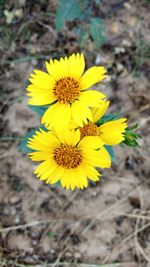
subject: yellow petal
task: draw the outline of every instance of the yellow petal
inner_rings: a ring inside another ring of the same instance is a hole
[[[70,170],[68,169],[66,169],[61,178],[60,181],[63,188],[69,189],[69,184]]]
[[[99,167],[102,168],[110,168],[111,164],[111,158],[109,154],[105,148],[103,147],[98,151],[99,157]]]
[[[57,165],[57,167],[53,173],[52,173],[47,181],[47,183],[54,184],[60,180],[65,170],[65,168],[63,168]]]
[[[41,88],[32,84],[31,84],[27,86],[26,90],[30,93],[30,92],[41,93],[46,94],[51,91],[49,90],[51,89],[47,88],[49,89]]]
[[[89,149],[97,149],[101,148],[104,144],[104,143],[99,136],[86,136],[82,138],[78,145],[78,149],[79,148],[83,150],[83,152]]]
[[[36,131],[36,134],[31,137],[33,138],[28,138],[28,141],[27,146],[32,149],[42,151],[49,152],[49,154],[52,150],[53,149],[59,145],[60,143],[56,136],[50,131],[46,132],[40,129],[40,131]]]
[[[98,181],[100,176],[101,176],[99,172],[94,168],[88,164],[84,163],[84,160],[82,166],[82,167],[86,175],[89,179],[94,181]]]
[[[78,166],[77,170],[76,168],[76,176],[77,182],[77,186],[82,189],[87,188],[88,184],[88,180],[86,174],[84,170],[81,166]]]
[[[32,105],[45,105],[53,103],[55,100],[56,102],[56,98],[55,96],[50,89],[46,89],[40,88],[34,85],[29,85],[27,88],[28,93],[26,94],[31,98],[28,101],[29,104]]]
[[[41,161],[49,159],[50,155],[50,152],[36,151],[37,152],[32,152],[28,154],[32,161]]]
[[[73,129],[77,129],[78,128],[78,124],[75,123],[75,120],[74,122],[71,118],[71,120],[68,127],[70,127],[68,128],[72,130]]]
[[[68,126],[71,119],[71,110],[70,105],[69,103],[63,104],[57,102],[47,109],[42,118],[42,120],[41,122],[47,127],[52,126],[54,129],[62,127],[67,127],[67,124]]]
[[[100,150],[96,151],[87,151],[86,154],[84,152],[84,163],[91,165],[93,165],[95,167],[105,168],[109,168],[111,165],[111,159],[109,154],[105,148],[103,146]]]
[[[91,90],[87,90],[89,91],[84,91],[80,93],[80,95],[78,99],[85,104],[90,107],[98,107],[100,104],[101,106],[101,104],[105,98],[105,95],[102,93],[97,91]]]
[[[43,125],[44,123],[47,128],[52,127],[52,123],[54,116],[55,111],[56,113],[58,102],[56,102],[56,103],[50,106],[45,112],[42,118],[41,122]]]
[[[84,58],[83,54],[79,54],[79,53],[77,54],[72,54],[69,58],[65,57],[66,58],[60,58],[60,60],[50,60],[50,64],[49,62],[46,62],[46,67],[48,72],[56,81],[62,78],[67,77],[79,78],[82,74],[84,70],[85,66]]]
[[[91,67],[91,68],[87,70],[83,76],[81,77],[80,82],[81,90],[84,90],[99,82],[105,78],[107,77],[105,68],[103,67]]]
[[[69,75],[69,65],[68,58],[66,57],[64,58],[60,58],[60,61],[56,60],[52,60],[51,58],[50,63],[48,62],[46,62],[46,67],[49,74],[57,81],[62,78],[70,76]]]
[[[66,144],[73,146],[77,146],[76,145],[80,140],[80,130],[70,130],[67,128],[68,129],[61,128],[57,128],[56,131],[57,136],[59,139],[61,143]]]
[[[34,70],[35,74],[31,74],[31,78],[29,80],[31,83],[40,88],[47,89],[53,88],[55,84],[55,82],[53,78],[49,75],[46,73],[42,71],[36,70]]]
[[[100,132],[100,136],[103,141],[104,141],[106,145],[116,145],[120,143],[124,140],[124,136],[123,133],[124,133],[126,128],[127,128],[126,118],[122,118],[117,120],[116,120],[104,123],[104,124],[99,127]]]
[[[58,166],[57,165],[55,162],[52,162],[51,165],[48,166],[47,169],[46,169],[42,172],[40,176],[40,180],[46,181],[46,183],[49,183],[51,179],[52,174],[54,173]]]
[[[109,105],[110,101],[106,101],[104,100],[99,106],[98,108],[91,108],[92,115],[93,117],[93,121],[96,122],[103,117],[103,116],[106,112]]]
[[[41,175],[47,171],[52,164],[52,162],[49,158],[48,160],[44,161],[40,164],[38,165],[34,172],[34,174],[38,175],[37,176],[37,177],[41,177]]]
[[[71,77],[78,78],[82,75],[85,67],[84,55],[82,54],[77,53],[76,55],[74,54],[72,54],[69,58],[69,73]]]
[[[52,149],[51,147],[45,145],[38,142],[29,142],[27,145],[28,147],[34,150],[46,152],[49,152],[50,153]]]
[[[71,104],[72,118],[75,123],[81,127],[83,126],[83,122],[87,123],[87,119],[92,120],[92,117],[90,109],[83,103],[82,102],[77,100],[78,101],[75,101]]]
[[[67,136],[67,139],[70,145],[75,146],[79,143],[80,139],[80,130],[79,129],[75,131],[70,131],[70,134],[68,138]]]
[[[62,176],[62,178],[60,180],[62,187],[66,188],[68,190],[71,186],[72,190],[75,188],[76,182],[74,178],[75,178],[74,175],[74,173],[72,169],[66,169]]]
[[[60,181],[61,181],[61,185],[67,189],[67,190],[69,189],[74,190],[76,187],[82,189],[85,187],[87,187],[88,183],[87,182],[87,178],[83,170],[79,167],[78,167],[74,169],[66,169]]]

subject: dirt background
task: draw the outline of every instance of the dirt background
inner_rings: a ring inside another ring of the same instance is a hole
[[[89,37],[83,50],[79,45],[79,41],[72,29],[73,25],[76,21],[68,22],[62,32],[57,32],[54,28],[54,23],[57,1],[5,1],[1,0],[0,16],[0,68],[0,135],[0,266],[11,267],[37,266],[42,267],[50,266],[54,267],[65,266],[94,267],[98,266],[121,267],[150,267],[150,261],[150,149],[149,145],[150,123],[150,96],[149,92],[150,72],[150,2],[145,0],[127,1],[108,0],[96,5],[100,1],[90,1],[93,14],[104,17],[106,28],[106,42],[99,50],[95,48],[92,38]],[[45,185],[32,174],[35,167],[34,163],[30,161],[26,155],[20,152],[19,147],[20,138],[29,130],[39,126],[40,118],[28,108],[25,93],[26,81],[34,68],[44,69],[44,60],[56,56],[68,55],[82,50],[85,54],[87,67],[97,64],[103,65],[108,69],[109,77],[105,82],[99,85],[99,89],[106,94],[111,101],[110,113],[118,110],[129,119],[129,124],[139,123],[138,133],[144,138],[140,141],[140,148],[135,149],[117,146],[115,150],[117,161],[110,169],[103,171],[103,179],[95,185],[90,185],[88,189],[82,191],[78,190],[73,192]],[[12,19],[9,12],[13,10],[15,14]]]

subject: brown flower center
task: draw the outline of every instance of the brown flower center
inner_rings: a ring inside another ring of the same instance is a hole
[[[63,78],[57,81],[53,90],[53,91],[59,102],[64,103],[68,102],[72,103],[79,95],[80,91],[79,82],[73,78],[69,77],[65,77],[67,78]]]
[[[81,163],[82,159],[82,157],[80,151],[75,147],[74,147],[67,145],[62,144],[61,146],[55,149],[53,153],[54,159],[58,165],[68,169],[75,168]]]
[[[99,136],[100,132],[99,134],[99,129],[97,125],[91,122],[90,122],[86,125],[84,125],[81,129],[80,127],[81,138],[83,138],[85,136]]]

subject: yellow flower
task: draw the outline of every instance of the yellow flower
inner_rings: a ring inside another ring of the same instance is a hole
[[[42,180],[49,184],[53,184],[60,180],[62,187],[65,187],[67,189],[71,188],[73,191],[76,187],[82,189],[88,187],[88,178],[95,182],[99,180],[99,176],[101,176],[95,167],[105,168],[109,168],[111,164],[111,159],[107,151],[103,146],[103,142],[98,138],[94,136],[88,136],[80,139],[80,130],[74,131],[61,131],[57,132],[57,134],[52,131],[45,132],[41,129],[31,138],[29,138],[28,147],[36,151],[29,153],[29,157],[34,161],[43,161],[36,169],[34,173]],[[101,148],[98,150],[96,149]]]
[[[99,126],[97,126],[96,122],[100,119],[101,119],[104,114],[105,114],[107,109],[109,105],[109,101],[103,101],[99,108],[93,108],[91,109],[93,121],[91,122],[90,120],[88,123],[84,124],[84,126],[80,128],[81,135],[81,139],[82,138],[86,136],[99,136],[102,141],[107,145],[116,145],[120,143],[125,139],[124,136],[125,129],[127,128],[126,118],[116,119],[118,120],[109,121]],[[72,127],[74,125],[74,128],[77,128],[77,125],[73,124],[72,123]]]
[[[102,80],[107,77],[105,67],[97,66],[99,67],[94,66],[89,69],[83,74],[85,66],[84,55],[78,53],[77,55],[73,54],[68,58],[66,57],[59,60],[50,60],[50,62],[46,62],[46,68],[48,73],[43,72],[38,70],[34,70],[34,74],[32,74],[29,80],[31,83],[27,88],[28,94],[27,94],[30,98],[28,102],[31,105],[35,105],[39,106],[44,105],[50,105],[50,106],[43,115],[42,122],[47,127],[52,127],[54,128],[67,126],[71,119],[76,122],[79,126],[83,127],[83,122],[87,122],[87,119],[92,120],[92,117],[90,107],[98,107],[103,99],[105,99],[105,95],[97,91],[91,90],[87,90],[88,88]]]

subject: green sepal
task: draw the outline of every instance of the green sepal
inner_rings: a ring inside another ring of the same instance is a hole
[[[138,128],[138,123],[137,123],[132,126],[125,128],[128,130],[133,130]]]
[[[126,144],[128,146],[135,147],[139,147],[138,140],[138,139],[142,138],[138,133],[137,135],[134,131],[133,133],[133,130],[137,129],[138,125],[138,123],[136,123],[136,124],[130,127],[126,128],[124,135],[125,139],[122,143],[122,144]]]

